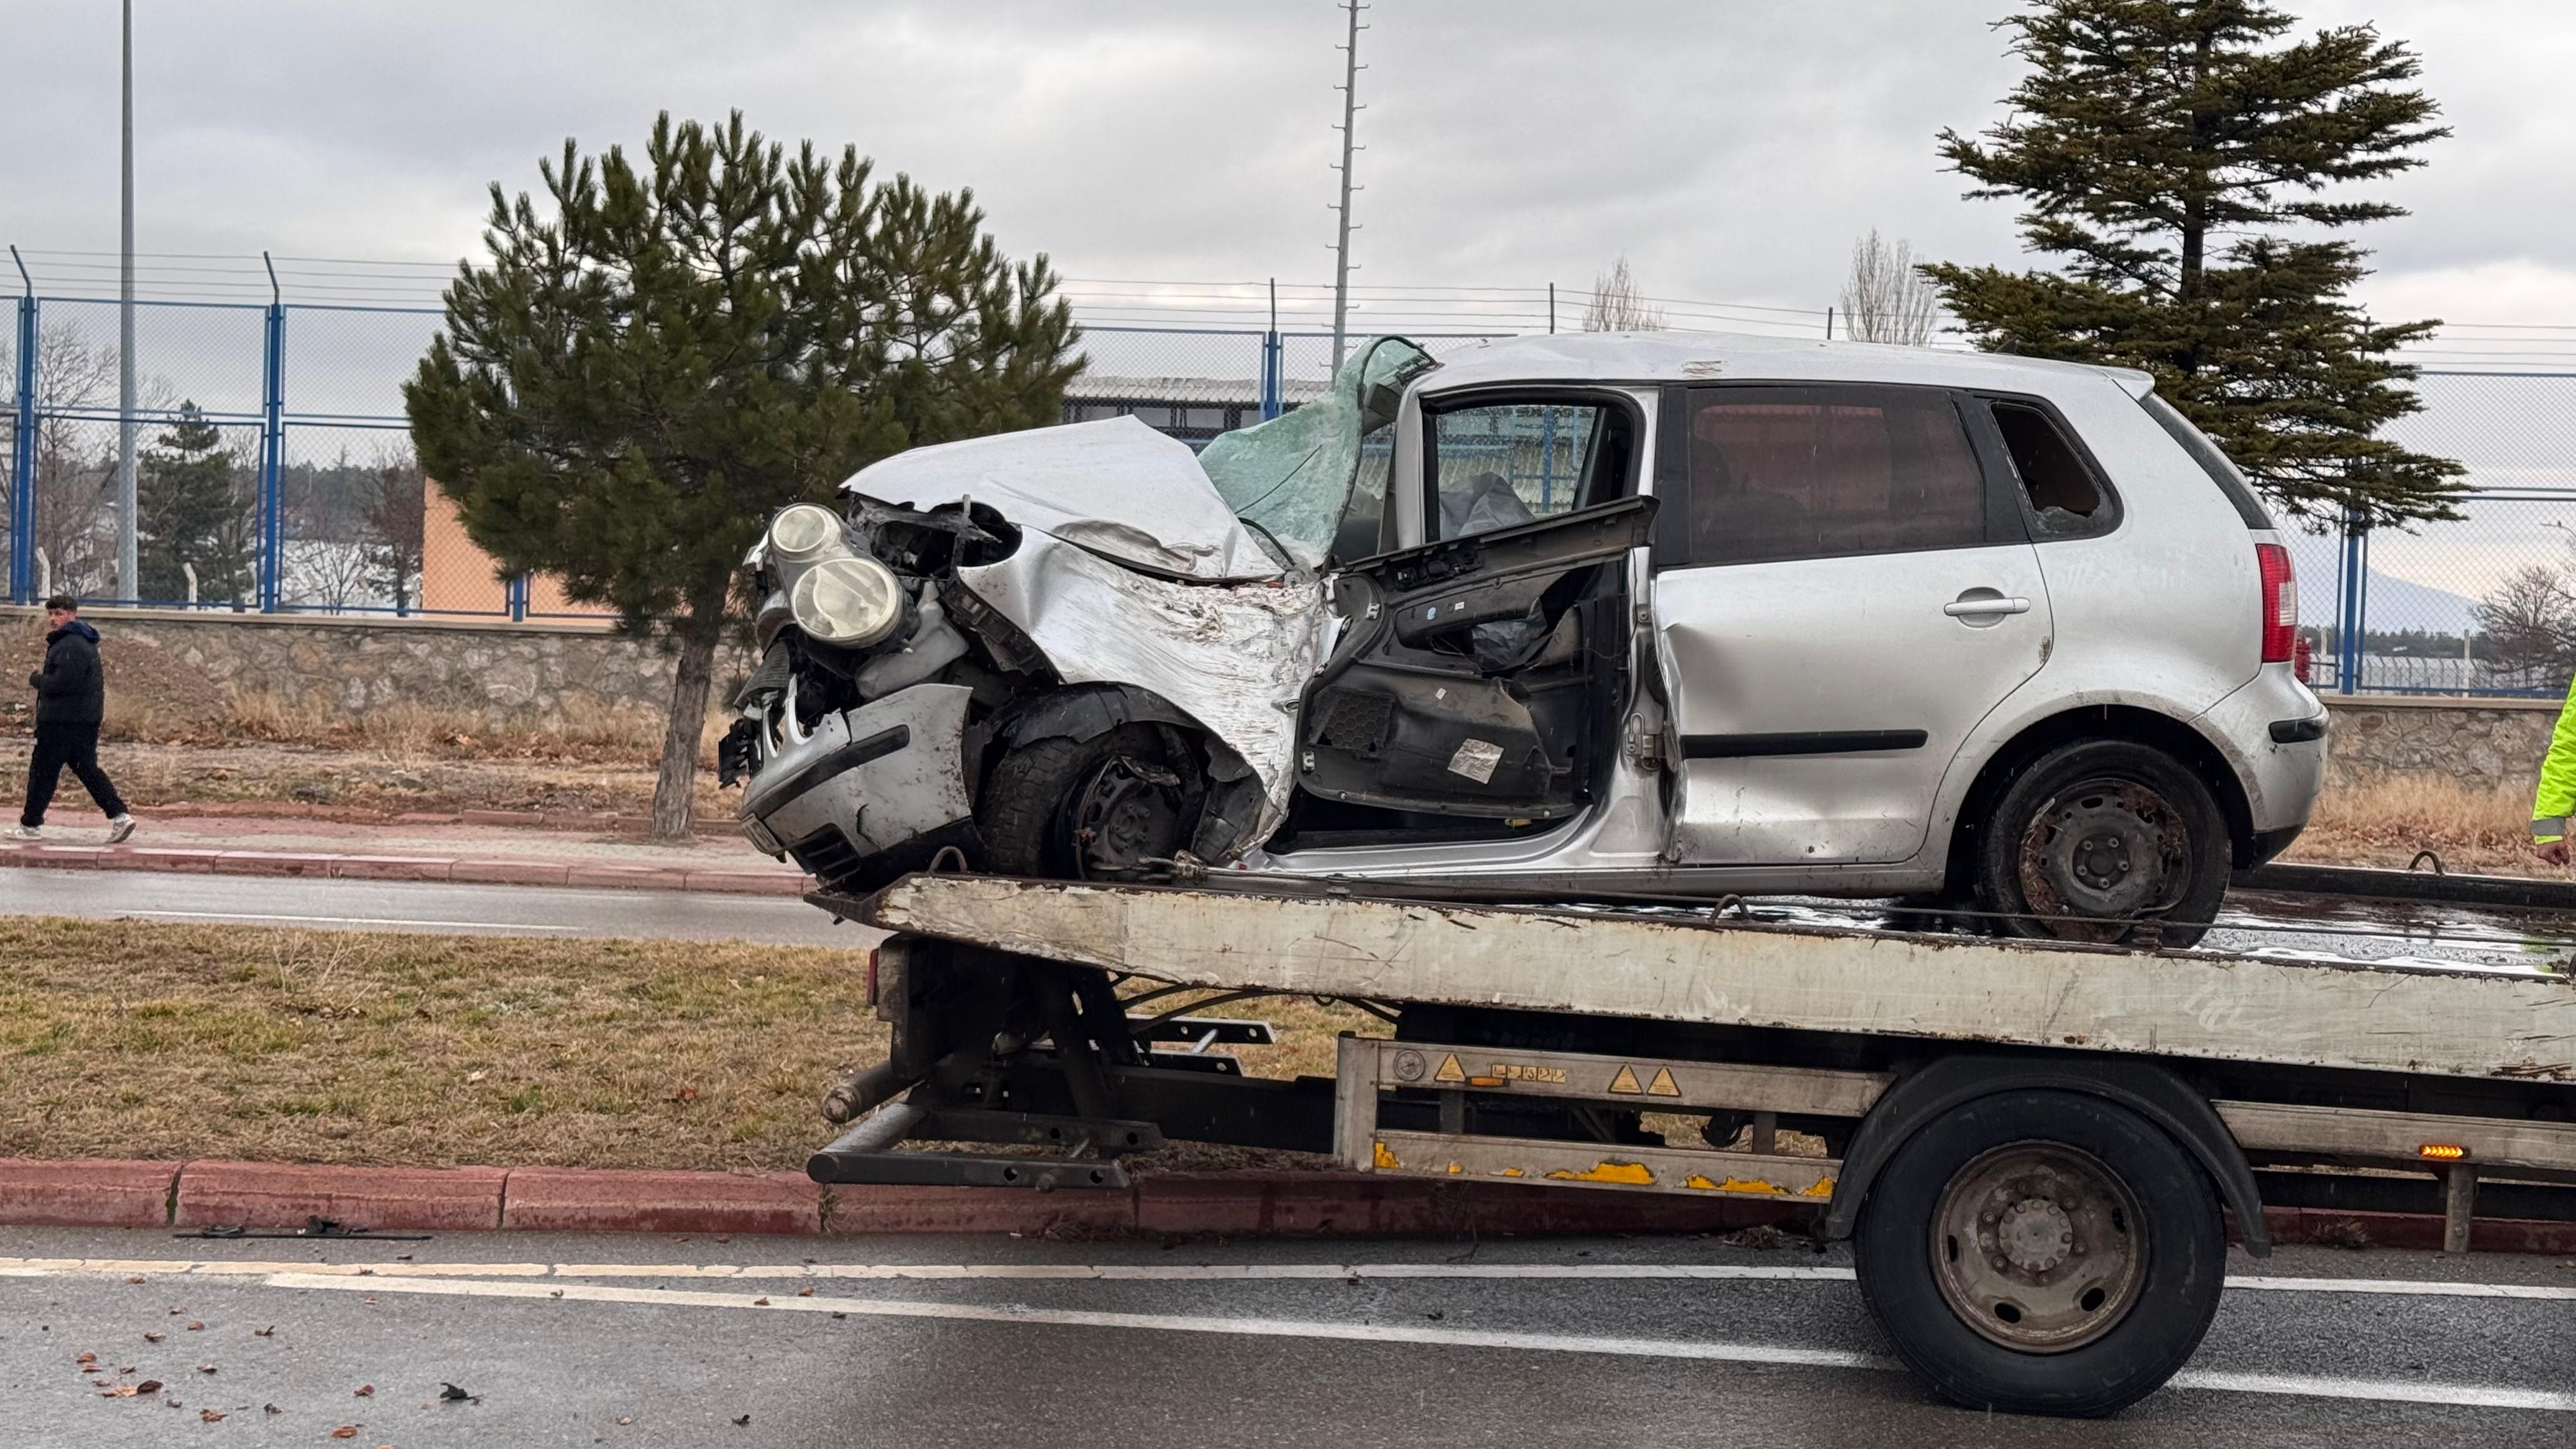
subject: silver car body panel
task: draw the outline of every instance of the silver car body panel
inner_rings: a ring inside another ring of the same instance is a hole
[[[992,565],[959,569],[958,580],[1025,632],[1068,684],[1113,683],[1143,688],[1190,716],[1243,759],[1261,781],[1266,804],[1251,839],[1265,839],[1283,817],[1294,776],[1292,765],[1299,700],[1321,657],[1326,609],[1321,585],[1304,577],[1222,586],[1147,576],[1041,533],[1030,533],[1010,557]]]
[[[990,506],[1019,528],[1039,532],[1150,574],[1206,582],[1278,578],[1285,568],[1229,510],[1188,446],[1131,417],[1040,428],[912,449],[871,465],[842,484],[841,492],[921,510],[965,499]]]
[[[807,735],[776,740],[758,773],[747,783],[736,813],[772,837],[760,843],[775,855],[828,829],[837,829],[862,856],[880,854],[968,819],[972,812],[962,757],[970,688],[925,683],[846,711],[825,715]]]

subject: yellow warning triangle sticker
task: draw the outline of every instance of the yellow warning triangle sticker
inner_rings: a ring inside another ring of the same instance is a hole
[[[1455,1054],[1451,1053],[1444,1057],[1443,1062],[1434,1074],[1433,1080],[1441,1082],[1465,1081],[1465,1075]]]
[[[1646,1089],[1646,1093],[1652,1095],[1677,1097],[1682,1095],[1668,1067],[1660,1067]]]
[[[1623,1064],[1608,1088],[1609,1092],[1619,1094],[1641,1094],[1643,1090],[1632,1068]]]

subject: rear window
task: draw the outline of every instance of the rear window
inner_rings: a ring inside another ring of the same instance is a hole
[[[1722,387],[1693,391],[1689,437],[1690,563],[1739,564],[1983,545],[1988,541],[1984,477],[1956,407],[1948,393],[1925,389],[1827,385]]]
[[[2250,484],[2227,456],[2205,435],[2162,398],[2151,393],[2141,399],[2141,406],[2186,450],[2228,498],[2250,530],[2273,530],[2276,526]]]

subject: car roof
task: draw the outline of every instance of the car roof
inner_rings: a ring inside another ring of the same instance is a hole
[[[1439,347],[1441,366],[1422,381],[1424,391],[1446,392],[1456,388],[1528,382],[1837,381],[1940,386],[2048,393],[2084,378],[2109,379],[2138,398],[2152,390],[2153,378],[2146,372],[1972,351],[1758,335],[1668,331],[1536,335]]]

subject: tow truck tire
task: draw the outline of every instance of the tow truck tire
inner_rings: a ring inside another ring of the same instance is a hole
[[[2232,845],[2224,817],[2209,789],[2189,768],[2156,747],[2128,740],[2087,739],[2058,746],[2021,771],[1978,825],[1973,883],[1978,907],[1997,916],[2001,933],[2034,938],[2184,947],[2197,943],[2218,911],[2232,871]]]
[[[2095,1417],[2117,1411],[2162,1385],[2194,1352],[2217,1311],[2227,1247],[2217,1195],[2206,1174],[2174,1139],[2136,1113],[2103,1099],[2073,1092],[2024,1089],[1973,1100],[1932,1121],[1901,1147],[1873,1182],[1855,1233],[1855,1258],[1862,1297],[1905,1361],[1943,1396],[1973,1409]]]
[[[993,766],[977,809],[977,829],[984,843],[984,868],[1002,874],[1062,879],[1125,878],[1138,874],[1134,861],[1169,856],[1187,845],[1206,787],[1196,760],[1175,757],[1162,728],[1131,722],[1085,740],[1051,736],[1012,750]]]

